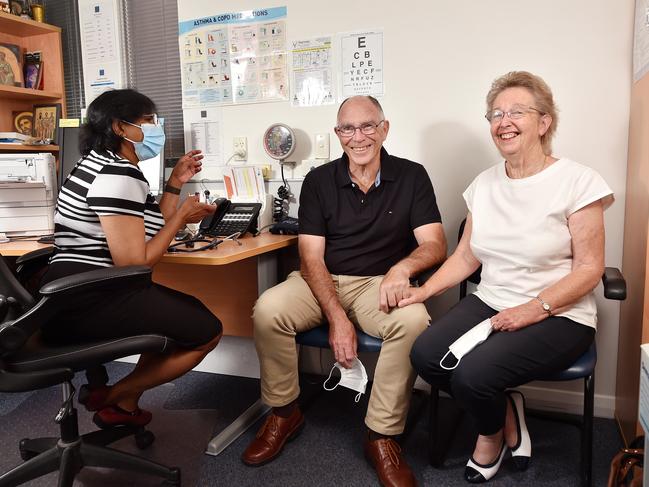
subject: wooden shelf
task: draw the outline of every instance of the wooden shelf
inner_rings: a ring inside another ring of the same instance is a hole
[[[0,31],[9,35],[25,37],[43,34],[48,34],[54,32],[61,32],[61,28],[29,19],[25,19],[15,15],[0,12]]]
[[[56,100],[62,98],[62,93],[44,90],[37,90],[28,88],[5,85],[0,85],[0,98],[5,98],[27,100],[33,100],[37,101],[40,100],[44,101],[51,100]]]
[[[14,122],[14,112],[31,112],[34,105],[44,105],[61,104],[61,118],[65,118],[66,114],[65,97],[65,85],[63,73],[63,59],[61,35],[61,28],[10,14],[0,12],[0,42],[19,46],[22,52],[41,52],[43,61],[43,74],[44,90],[38,90],[16,86],[0,85],[0,132],[8,132],[15,131]],[[21,151],[52,151],[58,154],[58,149],[49,149],[44,146],[30,147],[26,149],[17,144],[10,148],[4,145],[0,145],[0,151],[16,152]]]
[[[0,143],[0,151],[30,152],[59,152],[59,145],[26,145],[14,143]]]

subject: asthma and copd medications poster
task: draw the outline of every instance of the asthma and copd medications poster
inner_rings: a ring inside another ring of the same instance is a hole
[[[249,103],[288,100],[289,93],[287,67],[286,21],[287,7],[275,7],[236,12],[226,12],[179,22],[179,43],[181,66],[183,109]]]
[[[382,96],[384,92],[383,73],[383,31],[370,31],[344,34],[340,35],[341,45],[341,62],[342,82],[341,99],[345,99],[351,96],[362,95]]]

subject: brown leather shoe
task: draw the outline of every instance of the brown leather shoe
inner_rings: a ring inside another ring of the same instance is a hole
[[[401,449],[397,442],[390,438],[382,438],[372,441],[367,438],[364,447],[365,456],[368,461],[375,469],[378,475],[381,485],[385,487],[416,487],[417,483],[413,473],[401,454]]]
[[[283,418],[271,412],[268,416],[265,422],[258,432],[255,438],[241,456],[244,463],[250,466],[260,466],[274,459],[281,451],[285,443],[297,436],[304,424],[304,417],[299,408],[300,407],[296,407],[289,417]]]

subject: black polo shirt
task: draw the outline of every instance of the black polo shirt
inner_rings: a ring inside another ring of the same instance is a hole
[[[389,155],[386,150],[381,149],[380,183],[364,194],[350,178],[348,157],[345,153],[342,158],[325,164],[309,172],[305,178],[300,194],[299,217],[299,233],[326,237],[325,262],[330,274],[361,276],[384,275],[392,266],[411,253],[417,245],[413,230],[420,226],[441,221],[432,184],[426,170],[421,164]]]

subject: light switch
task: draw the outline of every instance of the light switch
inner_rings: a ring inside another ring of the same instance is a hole
[[[330,155],[330,141],[328,132],[323,134],[315,134],[314,138],[315,140],[315,148],[314,155],[316,159],[329,159]]]

